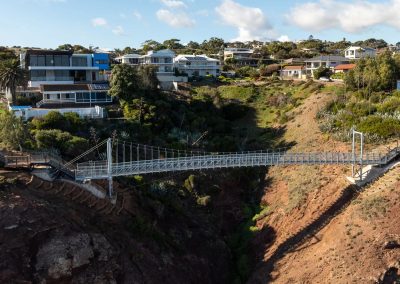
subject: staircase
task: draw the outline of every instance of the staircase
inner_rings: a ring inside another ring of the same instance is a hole
[[[33,175],[30,180],[25,184],[28,189],[33,191],[52,195],[57,196],[75,203],[83,205],[95,211],[100,214],[110,216],[116,216],[128,213],[128,211],[124,210],[124,196],[118,197],[114,205],[109,199],[104,199],[97,197],[88,191],[77,184],[69,182],[58,180],[51,182],[43,180]]]

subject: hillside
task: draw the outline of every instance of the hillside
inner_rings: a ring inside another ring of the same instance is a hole
[[[398,202],[400,186],[399,178],[400,168],[395,168],[375,183],[360,192],[347,183],[345,176],[350,174],[350,167],[334,166],[295,166],[282,168],[272,168],[268,173],[270,184],[265,190],[263,203],[271,209],[269,215],[256,223],[259,228],[268,228],[276,234],[274,240],[268,244],[254,241],[254,248],[261,251],[259,257],[260,261],[249,283],[376,283],[381,280],[385,283],[394,283],[389,281],[397,272],[400,260],[400,251],[398,247],[400,228],[397,224],[396,216],[400,209]],[[310,96],[303,105],[293,111],[296,113],[295,119],[286,124],[286,132],[282,139],[297,142],[291,151],[349,151],[349,145],[329,139],[327,135],[321,133],[315,118],[317,113],[322,106],[332,99],[328,92]]]
[[[380,279],[385,283],[396,276],[400,257],[398,247],[400,240],[395,214],[398,210],[399,184],[397,167],[364,191],[348,183],[345,177],[351,173],[348,166],[289,166],[279,167],[174,173],[158,175],[117,178],[114,185],[119,197],[116,207],[86,196],[83,192],[59,182],[52,183],[42,182],[29,183],[31,176],[29,172],[0,172],[0,258],[1,282],[26,281],[53,283],[302,283],[374,283]],[[337,141],[330,133],[322,133],[317,116],[337,95],[337,85],[312,82],[279,81],[272,79],[266,81],[197,86],[178,93],[163,93],[148,97],[144,104],[145,116],[136,111],[135,100],[130,104],[121,104],[121,110],[128,120],[89,122],[60,115],[33,121],[29,126],[32,134],[45,133],[62,125],[73,141],[76,135],[85,138],[88,144],[92,141],[92,133],[104,140],[110,133],[145,143],[184,149],[199,139],[197,147],[211,151],[235,151],[285,147],[294,152],[331,151],[350,151],[350,143]],[[79,153],[83,144],[77,140],[71,148],[59,149],[69,155]],[[89,135],[86,128],[89,124],[93,129]]]

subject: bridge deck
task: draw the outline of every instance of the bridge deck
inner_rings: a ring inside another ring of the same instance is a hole
[[[349,164],[380,165],[385,164],[396,156],[398,152],[397,150],[386,155],[371,153],[364,154],[361,160],[360,155],[354,155],[351,153],[261,153],[214,155],[174,158],[151,160],[146,160],[112,164],[112,177],[122,176],[157,173],[178,171],[199,170],[226,168],[249,167],[285,165],[320,165]],[[75,180],[96,179],[104,179],[108,177],[108,168],[107,161],[97,161],[77,164]]]

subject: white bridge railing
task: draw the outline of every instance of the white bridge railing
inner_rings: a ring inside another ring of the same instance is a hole
[[[358,155],[354,155],[351,153],[254,153],[246,153],[194,156],[149,160],[143,160],[117,163],[113,163],[111,169],[111,173],[113,177],[178,171],[199,170],[225,168],[248,167],[286,165],[296,165],[307,164],[322,165],[327,164],[331,165],[338,164],[349,164],[378,165],[385,164],[399,153],[397,149],[386,155],[371,153],[364,154],[362,158]],[[89,162],[77,164],[75,175],[76,180],[97,179],[105,179],[109,177],[107,160],[103,161]]]

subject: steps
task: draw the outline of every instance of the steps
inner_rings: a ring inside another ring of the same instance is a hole
[[[95,211],[100,214],[107,216],[116,216],[124,213],[123,207],[124,201],[122,200],[117,200],[116,204],[112,204],[109,199],[103,199],[99,198],[92,194],[88,191],[74,184],[62,181],[56,181],[58,180],[52,182],[43,180],[33,175],[32,176],[29,181],[25,183],[27,188],[33,191],[39,191],[46,194],[57,196],[61,198],[66,199],[77,204],[83,205]]]

